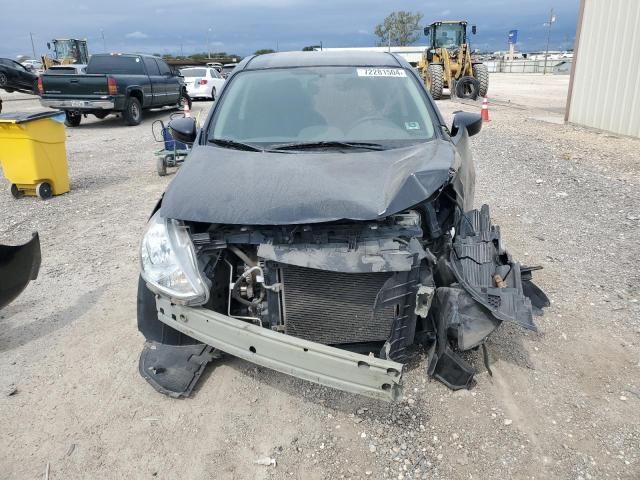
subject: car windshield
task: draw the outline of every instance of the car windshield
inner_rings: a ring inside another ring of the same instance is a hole
[[[380,144],[385,148],[395,148],[431,140],[434,135],[434,127],[427,101],[417,81],[411,73],[401,68],[334,67],[308,67],[304,68],[272,69],[240,72],[232,81],[221,99],[208,134],[209,141],[230,140],[267,148],[287,144],[323,142],[362,143]]]
[[[196,69],[185,69],[181,70],[181,74],[185,77],[205,77],[206,75],[206,69],[202,68],[198,68]]]

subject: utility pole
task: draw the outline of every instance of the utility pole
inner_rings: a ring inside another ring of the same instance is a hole
[[[390,27],[388,34],[388,53],[392,52],[391,51],[391,29]]]
[[[103,43],[103,49],[104,53],[107,53],[105,37],[104,32],[105,31],[101,30],[101,35]]]
[[[31,44],[32,46],[33,57],[34,61],[37,57],[36,56],[35,46],[34,45],[33,35],[30,31]]]
[[[544,64],[543,75],[546,75],[547,68],[547,64],[549,48],[551,28],[553,24],[556,20],[554,13],[554,9],[552,7],[551,9],[549,18],[549,22],[544,25],[547,25],[548,27],[545,55]]]
[[[210,41],[212,28],[208,28],[207,42],[208,58],[209,59],[211,59],[211,43]]]
[[[181,34],[180,39],[180,56],[183,57],[184,57],[183,48],[183,37]]]

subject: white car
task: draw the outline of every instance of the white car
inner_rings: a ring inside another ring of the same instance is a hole
[[[188,94],[192,99],[199,98],[203,98],[215,100],[225,81],[215,68],[203,67],[191,67],[182,69],[180,71],[184,78]]]

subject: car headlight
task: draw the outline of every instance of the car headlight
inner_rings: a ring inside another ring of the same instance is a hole
[[[187,305],[199,305],[207,302],[209,294],[209,286],[201,275],[198,266],[195,251],[187,229],[181,221],[162,218],[158,212],[150,219],[142,240],[140,258],[141,274],[150,289],[156,293],[165,295],[175,303]]]

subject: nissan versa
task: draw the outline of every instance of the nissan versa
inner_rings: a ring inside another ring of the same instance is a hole
[[[473,209],[475,173],[468,138],[481,131],[480,115],[458,112],[449,128],[412,67],[396,54],[301,52],[249,57],[236,67],[200,130],[192,119],[175,119],[170,126],[174,138],[194,145],[185,163],[168,188],[148,223],[141,245],[141,275],[138,294],[138,325],[146,340],[139,364],[141,374],[159,391],[175,397],[189,395],[207,363],[224,352],[303,379],[355,393],[388,400],[400,399],[403,364],[422,347],[429,352],[428,374],[454,389],[471,387],[475,371],[458,353],[480,347],[504,320],[535,330],[532,317],[550,302],[532,280],[533,267],[520,266],[504,249],[499,228],[491,223],[488,206]]]

